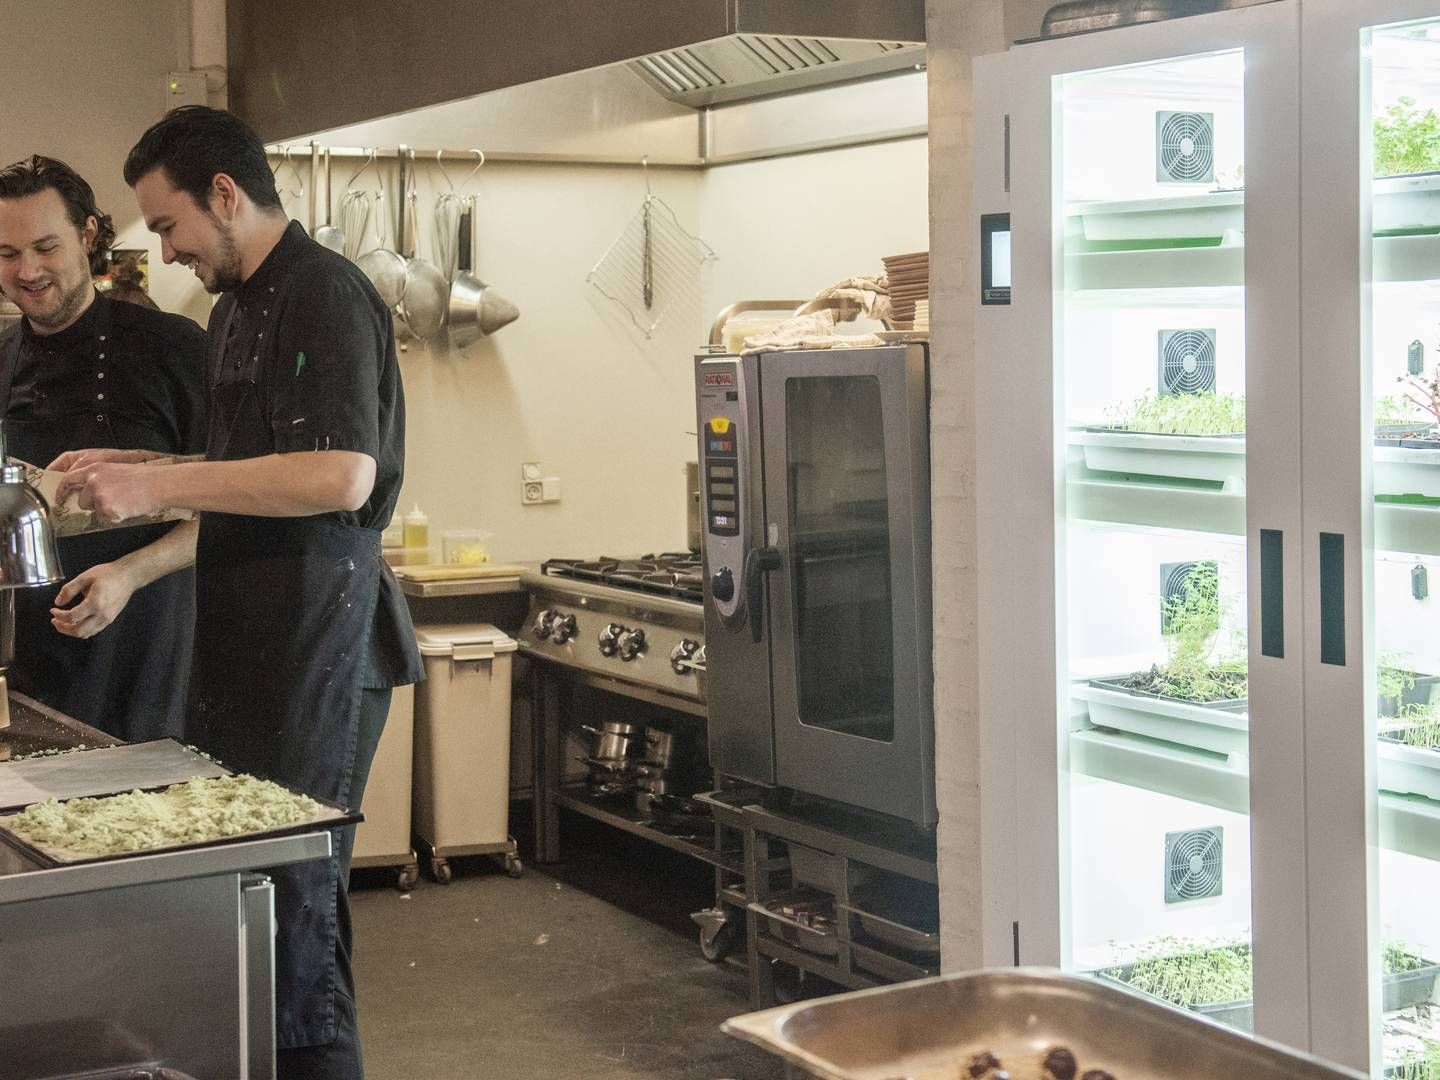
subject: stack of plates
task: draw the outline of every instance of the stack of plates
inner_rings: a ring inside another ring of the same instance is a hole
[[[928,330],[929,268],[929,255],[926,251],[885,257],[882,260],[887,271],[892,309],[892,325],[897,329]],[[925,324],[922,328],[917,322],[923,313]],[[916,309],[923,304],[923,310]]]

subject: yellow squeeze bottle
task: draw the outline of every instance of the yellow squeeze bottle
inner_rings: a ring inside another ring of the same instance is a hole
[[[403,542],[406,549],[419,549],[428,550],[429,546],[428,531],[428,516],[422,512],[416,503],[411,511],[404,516],[403,527]]]

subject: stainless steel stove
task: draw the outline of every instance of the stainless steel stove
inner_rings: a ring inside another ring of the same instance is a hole
[[[704,706],[706,693],[702,562],[697,554],[687,552],[649,555],[636,558],[550,559],[538,571],[521,577],[529,593],[529,612],[520,647],[531,656],[617,682],[616,693],[635,687],[640,696],[674,697]]]

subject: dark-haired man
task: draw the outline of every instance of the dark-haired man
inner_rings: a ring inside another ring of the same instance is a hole
[[[202,451],[205,437],[204,332],[187,318],[113,303],[93,287],[92,275],[103,271],[114,232],[110,219],[96,206],[91,186],[64,162],[36,155],[0,170],[0,288],[23,312],[21,324],[0,336],[0,410],[11,455],[41,466],[67,451],[96,446],[160,454],[187,454]],[[12,678],[17,688],[78,719],[132,742],[181,733],[192,637],[193,583],[189,572],[162,577],[185,562],[195,525],[149,526],[60,538],[61,567],[72,577],[58,593],[48,589],[17,590],[17,642]]]
[[[126,464],[103,452],[70,455],[56,465],[71,470],[61,490],[79,489],[81,505],[116,520],[164,505],[201,511],[196,560],[197,630],[187,735],[227,764],[345,805],[358,806],[393,688],[421,678],[418,650],[399,588],[380,554],[380,532],[394,509],[403,473],[404,407],[390,312],[354,264],[314,242],[283,212],[262,144],[250,129],[228,112],[195,106],[175,110],[146,132],[130,153],[124,170],[147,224],[160,237],[165,261],[186,264],[219,299],[211,318],[208,374],[210,417],[206,461],[168,465]],[[346,881],[353,830],[342,830],[332,859],[276,869],[278,1075],[353,1080],[363,1075],[354,1003]]]

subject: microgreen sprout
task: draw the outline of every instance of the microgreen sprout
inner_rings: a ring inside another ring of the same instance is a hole
[[[1184,394],[1160,395],[1149,391],[1132,401],[1106,410],[1113,426],[1122,430],[1143,433],[1182,435],[1222,435],[1239,434],[1245,432],[1245,397],[1241,394],[1204,392]]]

